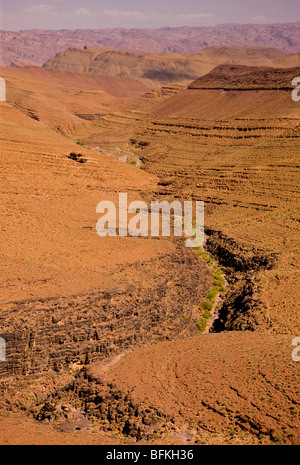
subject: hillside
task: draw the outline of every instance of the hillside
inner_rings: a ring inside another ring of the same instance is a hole
[[[204,48],[214,46],[246,46],[270,48],[276,48],[287,53],[299,52],[300,48],[299,22],[286,24],[252,25],[243,25],[231,24],[212,27],[166,27],[158,29],[126,29],[122,28],[91,30],[29,30],[16,32],[12,31],[1,31],[0,36],[0,45],[2,53],[0,66],[6,66],[13,63],[20,64],[19,59],[27,60],[38,64],[42,64],[58,53],[72,47],[80,48],[85,45],[94,46],[100,46],[112,49],[127,50],[134,50],[155,53],[167,52],[183,54],[190,54],[195,53]]]
[[[288,68],[277,68],[275,69],[264,67],[259,68],[255,67],[235,65],[229,67],[228,65],[220,65],[215,68],[209,73],[191,83],[188,87],[190,89],[213,89],[236,90],[291,90],[295,87],[291,85],[294,77],[300,75],[300,67]]]
[[[78,145],[51,130],[44,124],[28,116],[8,103],[1,103],[2,122],[1,127],[1,203],[3,207],[1,237],[1,300],[6,301],[78,292],[104,285],[113,286],[113,281],[107,280],[107,265],[114,267],[121,263],[133,263],[138,256],[140,247],[140,257],[154,257],[161,247],[157,240],[153,245],[137,240],[134,259],[125,241],[122,247],[122,258],[117,252],[114,256],[114,246],[111,241],[103,239],[100,246],[99,237],[93,233],[97,219],[95,211],[97,203],[104,197],[115,197],[114,190],[130,188],[135,185],[137,190],[150,188],[154,178],[102,154],[81,148],[80,150],[84,163],[76,163],[67,156],[73,151],[78,153]],[[108,183],[110,192],[106,192]],[[45,211],[45,201],[48,205]],[[26,240],[21,239],[26,235]]]
[[[135,100],[150,89],[141,82],[130,78],[122,77],[115,77],[97,76],[56,71],[33,67],[8,67],[1,70],[1,76],[5,78],[7,90],[7,101],[15,106],[29,116],[46,124],[53,129],[58,129],[61,125],[82,124],[83,120],[87,120],[108,114],[109,112],[134,107]]]
[[[6,362],[0,362],[0,444],[126,444],[131,447],[136,444],[299,444],[299,403],[298,362],[292,359],[292,339],[299,334],[299,193],[300,105],[291,98],[290,79],[297,69],[272,68],[270,62],[283,56],[280,51],[262,50],[269,62],[253,67],[261,58],[256,49],[239,48],[240,56],[252,55],[252,67],[224,63],[193,83],[196,88],[170,85],[155,89],[129,77],[114,77],[33,67],[8,67],[2,70],[7,84],[7,102],[0,102],[1,120],[0,193],[1,215],[0,242],[1,336],[7,341]],[[102,199],[118,203],[118,192],[128,192],[128,200],[198,200],[205,202],[205,250],[188,249],[180,237],[99,237],[96,233],[96,206]],[[205,49],[200,61],[233,57],[238,49]],[[136,53],[128,52],[129,73],[136,65]],[[99,52],[89,48],[80,51],[84,67],[85,58]],[[170,53],[170,61],[180,59]]]
[[[98,75],[98,76],[67,72],[61,72],[54,70],[48,70],[41,68],[31,66],[17,67],[12,66],[0,69],[3,77],[9,77],[38,82],[42,84],[63,88],[67,91],[71,92],[73,90],[77,92],[91,91],[102,91],[116,98],[131,98],[136,97],[148,91],[148,87],[138,80],[130,78],[113,76],[108,78],[105,76]]]
[[[290,360],[289,339],[285,336],[274,336],[249,333],[225,333],[221,334],[190,338],[186,340],[166,342],[124,353],[122,357],[112,358],[109,363],[97,362],[88,366],[87,373],[90,381],[71,395],[65,390],[63,400],[55,396],[52,402],[57,408],[60,402],[70,402],[82,395],[86,401],[85,407],[93,419],[103,419],[104,428],[113,426],[120,431],[127,429],[132,437],[140,435],[142,440],[154,430],[160,441],[170,440],[192,444],[250,444],[299,443],[299,405],[297,399],[297,365]],[[104,408],[100,409],[97,400],[102,395],[105,399]],[[130,400],[132,405],[138,406],[137,414],[132,413],[128,407]],[[122,414],[122,407],[129,417],[127,427]],[[111,423],[107,421],[109,411],[113,413]],[[122,405],[122,401],[127,395],[130,399]],[[114,392],[118,394],[117,401],[113,396]],[[285,411],[284,419],[280,418]]]
[[[229,82],[241,82],[235,89],[224,90],[217,80],[217,89],[184,89],[162,102],[154,102],[150,109],[108,115],[94,123],[88,131],[79,133],[85,143],[97,146],[104,140],[106,145],[113,145],[118,134],[128,134],[127,142],[136,150],[143,163],[142,168],[160,178],[158,194],[161,198],[188,198],[205,201],[208,248],[220,261],[234,278],[232,290],[221,313],[222,329],[256,329],[260,327],[269,328],[275,332],[293,333],[299,329],[298,311],[290,312],[291,308],[299,309],[298,302],[299,296],[297,282],[299,270],[298,245],[299,223],[298,212],[299,194],[297,186],[300,111],[298,103],[291,99],[291,76],[299,74],[299,68],[287,70],[277,69],[269,70],[230,67],[221,67],[223,76],[230,77]],[[269,80],[264,88],[249,90],[256,82],[260,83],[264,72]],[[204,76],[199,82],[211,82],[209,77]],[[220,69],[215,74],[220,78]]]
[[[275,63],[277,67],[287,67],[300,66],[300,53],[292,53],[294,54],[287,55],[282,57],[277,60],[275,60]]]
[[[285,57],[284,53],[275,49],[235,47],[212,47],[191,55],[181,55],[172,53],[152,54],[139,52],[110,50],[97,47],[86,47],[82,49],[71,48],[55,56],[44,64],[42,68],[79,73],[85,73],[97,75],[116,76],[123,76],[143,80],[150,86],[154,86],[178,83],[188,84],[197,77],[206,74],[217,65],[225,63],[258,66],[272,66],[281,58]]]

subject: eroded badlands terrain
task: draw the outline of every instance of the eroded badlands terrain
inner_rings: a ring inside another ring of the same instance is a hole
[[[1,289],[1,336],[7,340],[7,363],[0,362],[1,416],[0,443],[119,444],[137,443],[184,444],[299,444],[299,362],[292,361],[292,338],[299,335],[299,144],[300,104],[291,99],[291,79],[300,74],[297,62],[293,68],[280,68],[222,65],[189,85],[166,86],[152,90],[145,83],[134,79],[34,68],[7,68],[0,70],[7,83],[7,102],[1,103]],[[205,252],[187,249],[182,238],[98,237],[95,230],[97,219],[96,204],[103,199],[118,202],[118,192],[127,192],[130,200],[205,200]],[[218,289],[217,300],[209,315],[204,310],[214,297]],[[210,331],[201,331],[203,318],[210,322]]]

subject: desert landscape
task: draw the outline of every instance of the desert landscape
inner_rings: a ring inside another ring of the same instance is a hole
[[[292,357],[293,339],[300,336],[299,239],[300,101],[292,100],[292,80],[300,74],[300,47],[299,22],[267,25],[223,25],[219,27],[187,27],[151,29],[45,30],[1,31],[1,76],[6,82],[6,99],[0,102],[1,120],[0,336],[5,342],[6,357],[0,361],[0,444],[125,445],[295,445],[300,443],[299,361]],[[183,236],[97,236],[97,203],[106,200],[118,205],[119,193],[127,192],[128,201],[205,201],[204,246],[188,249]]]

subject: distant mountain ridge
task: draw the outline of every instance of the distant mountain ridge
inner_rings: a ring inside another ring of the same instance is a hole
[[[300,64],[300,54],[287,55],[278,49],[255,47],[208,47],[194,54],[186,55],[171,53],[148,53],[133,51],[112,50],[101,47],[91,47],[85,46],[84,49],[72,48],[58,54],[44,64],[43,68],[74,73],[85,73],[95,75],[126,77],[134,79],[142,79],[147,86],[156,87],[161,85],[176,84],[185,85],[189,84],[197,78],[206,74],[219,65],[242,65],[260,67],[278,67],[278,62],[282,68],[289,67],[292,60],[294,67]],[[287,60],[287,66],[284,65]]]
[[[44,63],[56,54],[72,47],[81,48],[86,45],[93,46],[102,46],[106,48],[121,50],[133,50],[151,53],[160,53],[167,52],[183,54],[190,54],[195,53],[204,48],[214,46],[246,46],[276,48],[286,53],[300,52],[300,22],[293,23],[260,25],[250,24],[246,25],[230,24],[213,27],[166,27],[158,29],[126,29],[122,28],[91,30],[42,30],[0,31],[0,47],[1,51],[0,66],[6,66],[12,64],[23,65],[27,62],[39,65]]]

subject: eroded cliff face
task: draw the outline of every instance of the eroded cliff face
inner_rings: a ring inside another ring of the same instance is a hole
[[[226,271],[226,275],[229,285],[227,289],[226,295],[222,302],[217,319],[215,320],[211,330],[213,332],[228,331],[243,331],[247,330],[256,331],[264,331],[272,328],[272,320],[271,320],[268,307],[262,296],[262,291],[259,281],[260,276],[268,270],[272,270],[276,265],[276,254],[268,253],[262,250],[258,250],[254,247],[242,246],[219,231],[207,230],[206,249],[216,258]]]
[[[175,251],[149,261],[131,265],[133,274],[143,276],[142,282],[129,284],[116,288],[75,295],[11,302],[2,306],[0,335],[6,340],[6,362],[0,362],[0,376],[38,374],[53,369],[58,371],[72,363],[85,364],[93,360],[117,353],[127,348],[166,339],[171,339],[195,334],[199,303],[204,297],[211,285],[211,278],[205,263],[200,262],[181,240],[177,240]]]

